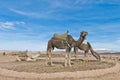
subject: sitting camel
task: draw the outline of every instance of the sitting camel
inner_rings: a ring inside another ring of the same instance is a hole
[[[40,53],[33,54],[28,52],[28,50],[27,50],[23,52],[20,51],[16,56],[15,56],[17,61],[36,61],[39,56],[40,58]]]

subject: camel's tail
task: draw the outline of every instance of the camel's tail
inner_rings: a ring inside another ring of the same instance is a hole
[[[101,60],[100,55],[93,50],[92,47],[88,41],[88,45],[90,48],[90,50],[93,56],[99,61]]]

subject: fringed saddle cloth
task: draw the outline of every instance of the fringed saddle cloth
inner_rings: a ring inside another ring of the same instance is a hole
[[[55,39],[59,39],[66,40],[68,33],[60,34],[54,33],[54,37]]]
[[[70,46],[67,40],[66,39],[68,35],[68,32],[67,32],[63,34],[59,34],[55,33],[54,34],[53,38],[57,40],[60,40],[62,45],[65,47],[64,45],[67,44],[70,48]]]

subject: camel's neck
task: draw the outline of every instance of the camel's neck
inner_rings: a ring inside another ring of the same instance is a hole
[[[80,37],[77,41],[77,45],[80,46],[81,46],[82,42],[85,40],[85,37],[81,36]]]
[[[81,37],[77,40],[80,41],[84,41],[85,39],[85,37],[83,36],[79,36]]]
[[[75,44],[75,40],[73,39],[71,35],[68,35],[66,41],[67,39],[68,44],[71,46],[73,46]]]

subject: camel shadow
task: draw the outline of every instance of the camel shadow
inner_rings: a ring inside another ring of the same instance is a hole
[[[90,60],[78,59],[72,59],[70,60],[74,62],[78,61],[76,62],[80,61],[84,62],[82,61],[93,62],[98,62],[98,60]]]
[[[64,62],[58,62],[54,61],[53,64],[56,65],[60,65],[64,66]],[[51,63],[49,62],[46,64],[51,65]],[[73,65],[75,64],[71,62],[71,65]]]

